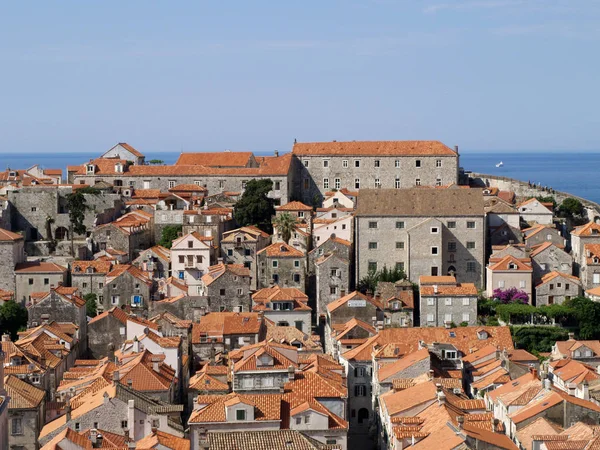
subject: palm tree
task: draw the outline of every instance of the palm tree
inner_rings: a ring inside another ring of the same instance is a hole
[[[288,213],[282,213],[273,219],[273,224],[277,230],[281,235],[286,244],[288,243],[296,227],[296,218]]]

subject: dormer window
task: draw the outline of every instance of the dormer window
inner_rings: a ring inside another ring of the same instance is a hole
[[[485,330],[481,330],[477,332],[478,339],[483,340],[488,338],[488,334]]]
[[[115,172],[118,173],[122,173],[123,171],[123,165],[121,163],[117,163],[115,166]]]
[[[512,270],[513,270],[517,269],[517,265],[516,264],[511,262],[510,264],[509,262],[508,268]]]
[[[593,260],[594,264],[596,264],[600,263],[600,259],[598,257],[594,257]]]
[[[16,176],[16,172],[12,171],[10,171],[9,174],[10,177],[14,177]]]
[[[246,419],[246,410],[242,409],[238,409],[237,411],[236,409],[236,420],[241,421],[245,421]]]
[[[285,246],[281,246],[280,249],[281,252],[287,252],[287,248]]]
[[[96,270],[92,267],[88,267],[86,271],[88,273],[94,273],[95,271]]]
[[[81,272],[81,268],[78,266],[77,265],[74,269],[74,272]]]
[[[86,165],[86,173],[89,174],[94,174],[95,172],[95,166],[93,164],[90,164]]]

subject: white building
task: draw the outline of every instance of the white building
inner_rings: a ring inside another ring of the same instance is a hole
[[[174,240],[171,249],[171,266],[173,277],[183,281],[188,285],[188,295],[199,295],[202,283],[201,279],[211,265],[211,261],[214,256],[214,248],[212,238],[201,236],[198,232],[193,232]]]

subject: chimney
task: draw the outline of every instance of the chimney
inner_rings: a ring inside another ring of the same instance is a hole
[[[127,384],[129,388],[132,388],[133,380],[131,379],[127,379]]]
[[[538,371],[533,364],[530,364],[529,368],[529,372],[533,375],[534,378],[538,378]]]
[[[568,340],[575,340],[575,334],[573,332],[569,332],[568,335]]]
[[[288,368],[288,381],[293,381],[295,378],[295,370],[293,366],[291,364]]]
[[[65,408],[66,422],[67,424],[71,419],[71,409],[70,400],[67,400]]]
[[[434,376],[434,370],[429,370],[428,377],[429,375],[429,379],[430,381],[433,380]]]
[[[433,287],[434,294],[438,294],[438,285],[434,284]]]
[[[6,333],[2,335],[2,342],[11,342],[11,338],[10,334]]]
[[[446,396],[443,391],[438,391],[437,395],[438,403],[441,406],[445,405],[446,401]]]
[[[90,438],[92,445],[93,448],[97,448],[98,440],[98,433],[96,429],[91,429],[90,432]]]
[[[139,353],[140,349],[139,341],[138,340],[136,335],[133,340],[133,352],[135,353]]]
[[[459,149],[458,145],[455,145],[454,148],[455,153],[459,154],[457,153],[459,153]]]
[[[109,402],[109,395],[106,391],[103,395],[103,403],[106,404]]]
[[[582,391],[583,399],[585,400],[589,400],[589,384],[587,380],[584,380],[582,384]]]
[[[495,432],[499,432],[498,427],[500,422],[498,418],[493,418],[492,421],[492,431]]]
[[[153,369],[154,371],[158,373],[160,372],[159,367],[159,362],[160,362],[159,358],[155,358],[157,357],[153,358],[152,357]]]
[[[278,150],[275,150],[274,152],[274,156],[277,157],[279,156],[279,154]]]
[[[551,388],[551,382],[549,378],[545,378],[547,379],[544,379],[544,388],[549,391]]]
[[[464,421],[464,416],[458,416],[456,420],[457,420],[458,427],[461,431],[463,429]]]

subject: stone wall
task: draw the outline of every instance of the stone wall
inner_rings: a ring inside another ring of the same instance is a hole
[[[115,350],[120,348],[126,337],[126,325],[117,320],[115,317],[109,314],[108,316],[100,320],[92,322],[88,324],[88,348],[89,346],[88,357],[95,359],[99,359],[105,357],[113,358]]]
[[[24,261],[24,242],[22,239],[17,241],[4,241],[0,242],[0,289],[2,289],[14,292],[16,287],[15,281],[14,270],[16,264]]]

